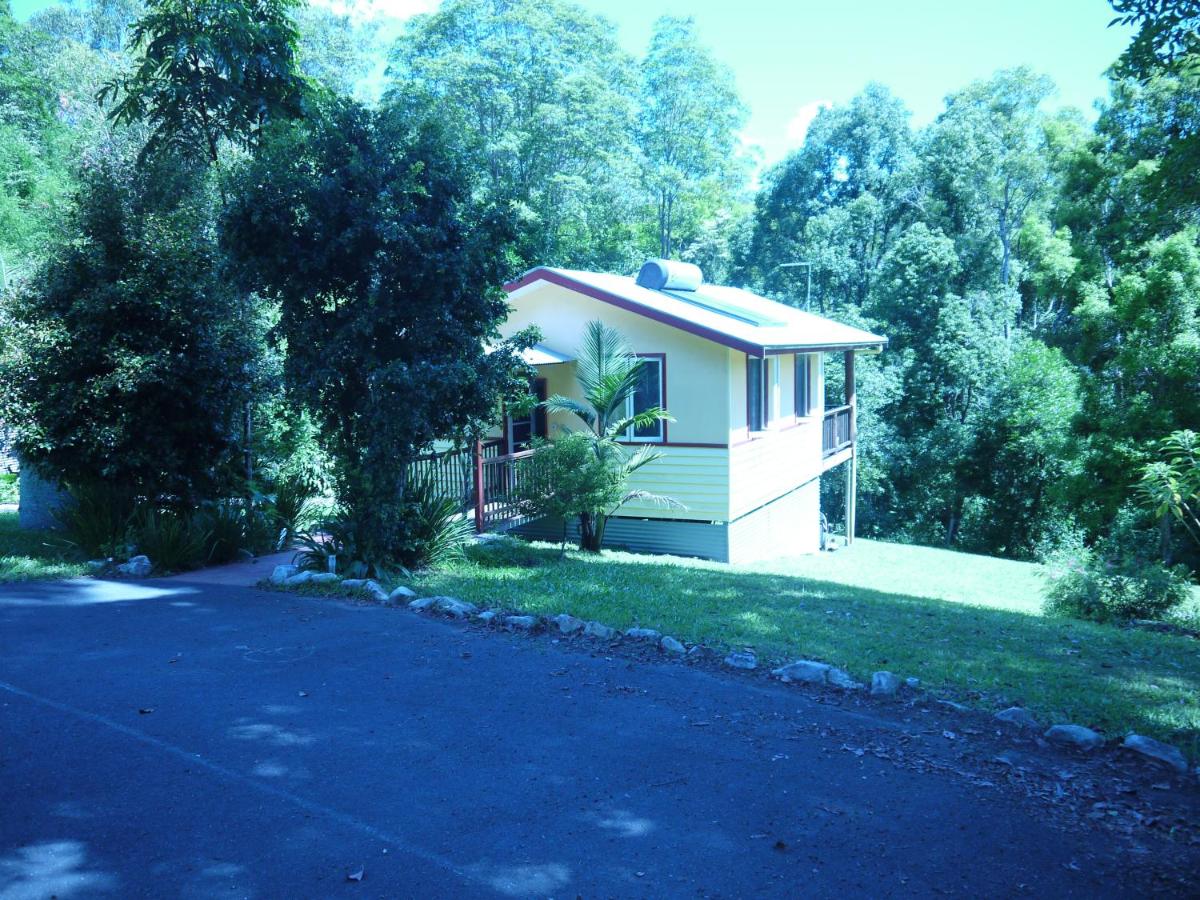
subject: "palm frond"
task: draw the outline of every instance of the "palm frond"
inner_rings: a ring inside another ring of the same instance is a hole
[[[631,489],[622,498],[616,509],[628,503],[634,501],[646,502],[656,506],[675,509],[686,510],[686,506],[674,498],[639,489]]]
[[[548,412],[557,412],[573,414],[582,420],[591,428],[595,426],[596,418],[594,410],[585,404],[573,399],[559,395],[553,395],[541,403],[542,407]]]

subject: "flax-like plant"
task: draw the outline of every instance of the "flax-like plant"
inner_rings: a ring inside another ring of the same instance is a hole
[[[592,505],[577,510],[580,528],[580,549],[595,552],[601,548],[608,519],[622,506],[634,500],[677,507],[682,505],[670,498],[626,485],[635,472],[660,458],[662,454],[651,445],[643,445],[630,454],[618,441],[631,429],[649,428],[661,421],[674,421],[666,410],[658,406],[631,413],[629,402],[638,385],[643,361],[634,355],[622,334],[598,321],[588,323],[584,341],[577,354],[576,375],[583,401],[554,394],[542,404],[547,411],[573,414],[587,426],[591,453],[607,474],[607,482],[617,487],[610,493],[611,501],[599,507]]]

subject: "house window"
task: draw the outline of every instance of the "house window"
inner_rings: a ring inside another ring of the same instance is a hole
[[[768,398],[767,379],[768,364],[765,358],[747,356],[747,417],[749,432],[765,431],[767,423],[767,402]]]
[[[629,417],[654,408],[663,408],[665,404],[663,375],[664,369],[664,358],[657,356],[642,357],[635,389],[626,401],[626,412]],[[652,425],[630,428],[626,434],[626,440],[638,442],[662,442],[665,438],[665,422],[657,419]]]
[[[795,362],[795,415],[799,418],[804,418],[812,415],[814,406],[813,399],[812,369],[809,356],[802,354],[798,354],[794,356]]]

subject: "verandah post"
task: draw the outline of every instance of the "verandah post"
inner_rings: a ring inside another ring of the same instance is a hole
[[[856,396],[854,361],[854,350],[846,350],[845,355],[845,375],[844,379],[845,403],[849,408],[849,423],[850,453],[846,473],[846,509],[845,513],[847,546],[854,541],[856,526],[857,449]]]
[[[474,446],[473,455],[473,470],[475,507],[474,511],[475,517],[475,528],[478,534],[484,532],[484,517],[485,505],[483,467],[483,448],[482,441],[477,439]]]

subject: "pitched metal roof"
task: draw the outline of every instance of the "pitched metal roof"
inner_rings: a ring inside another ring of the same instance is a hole
[[[565,363],[573,361],[574,357],[555,350],[542,343],[537,343],[521,352],[521,356],[524,362],[530,365],[538,366]]]
[[[541,282],[555,284],[755,356],[789,352],[839,351],[852,349],[881,348],[887,344],[887,338],[803,311],[738,288],[705,284],[694,290],[659,290],[640,286],[632,277],[538,266],[504,288],[515,296]]]

